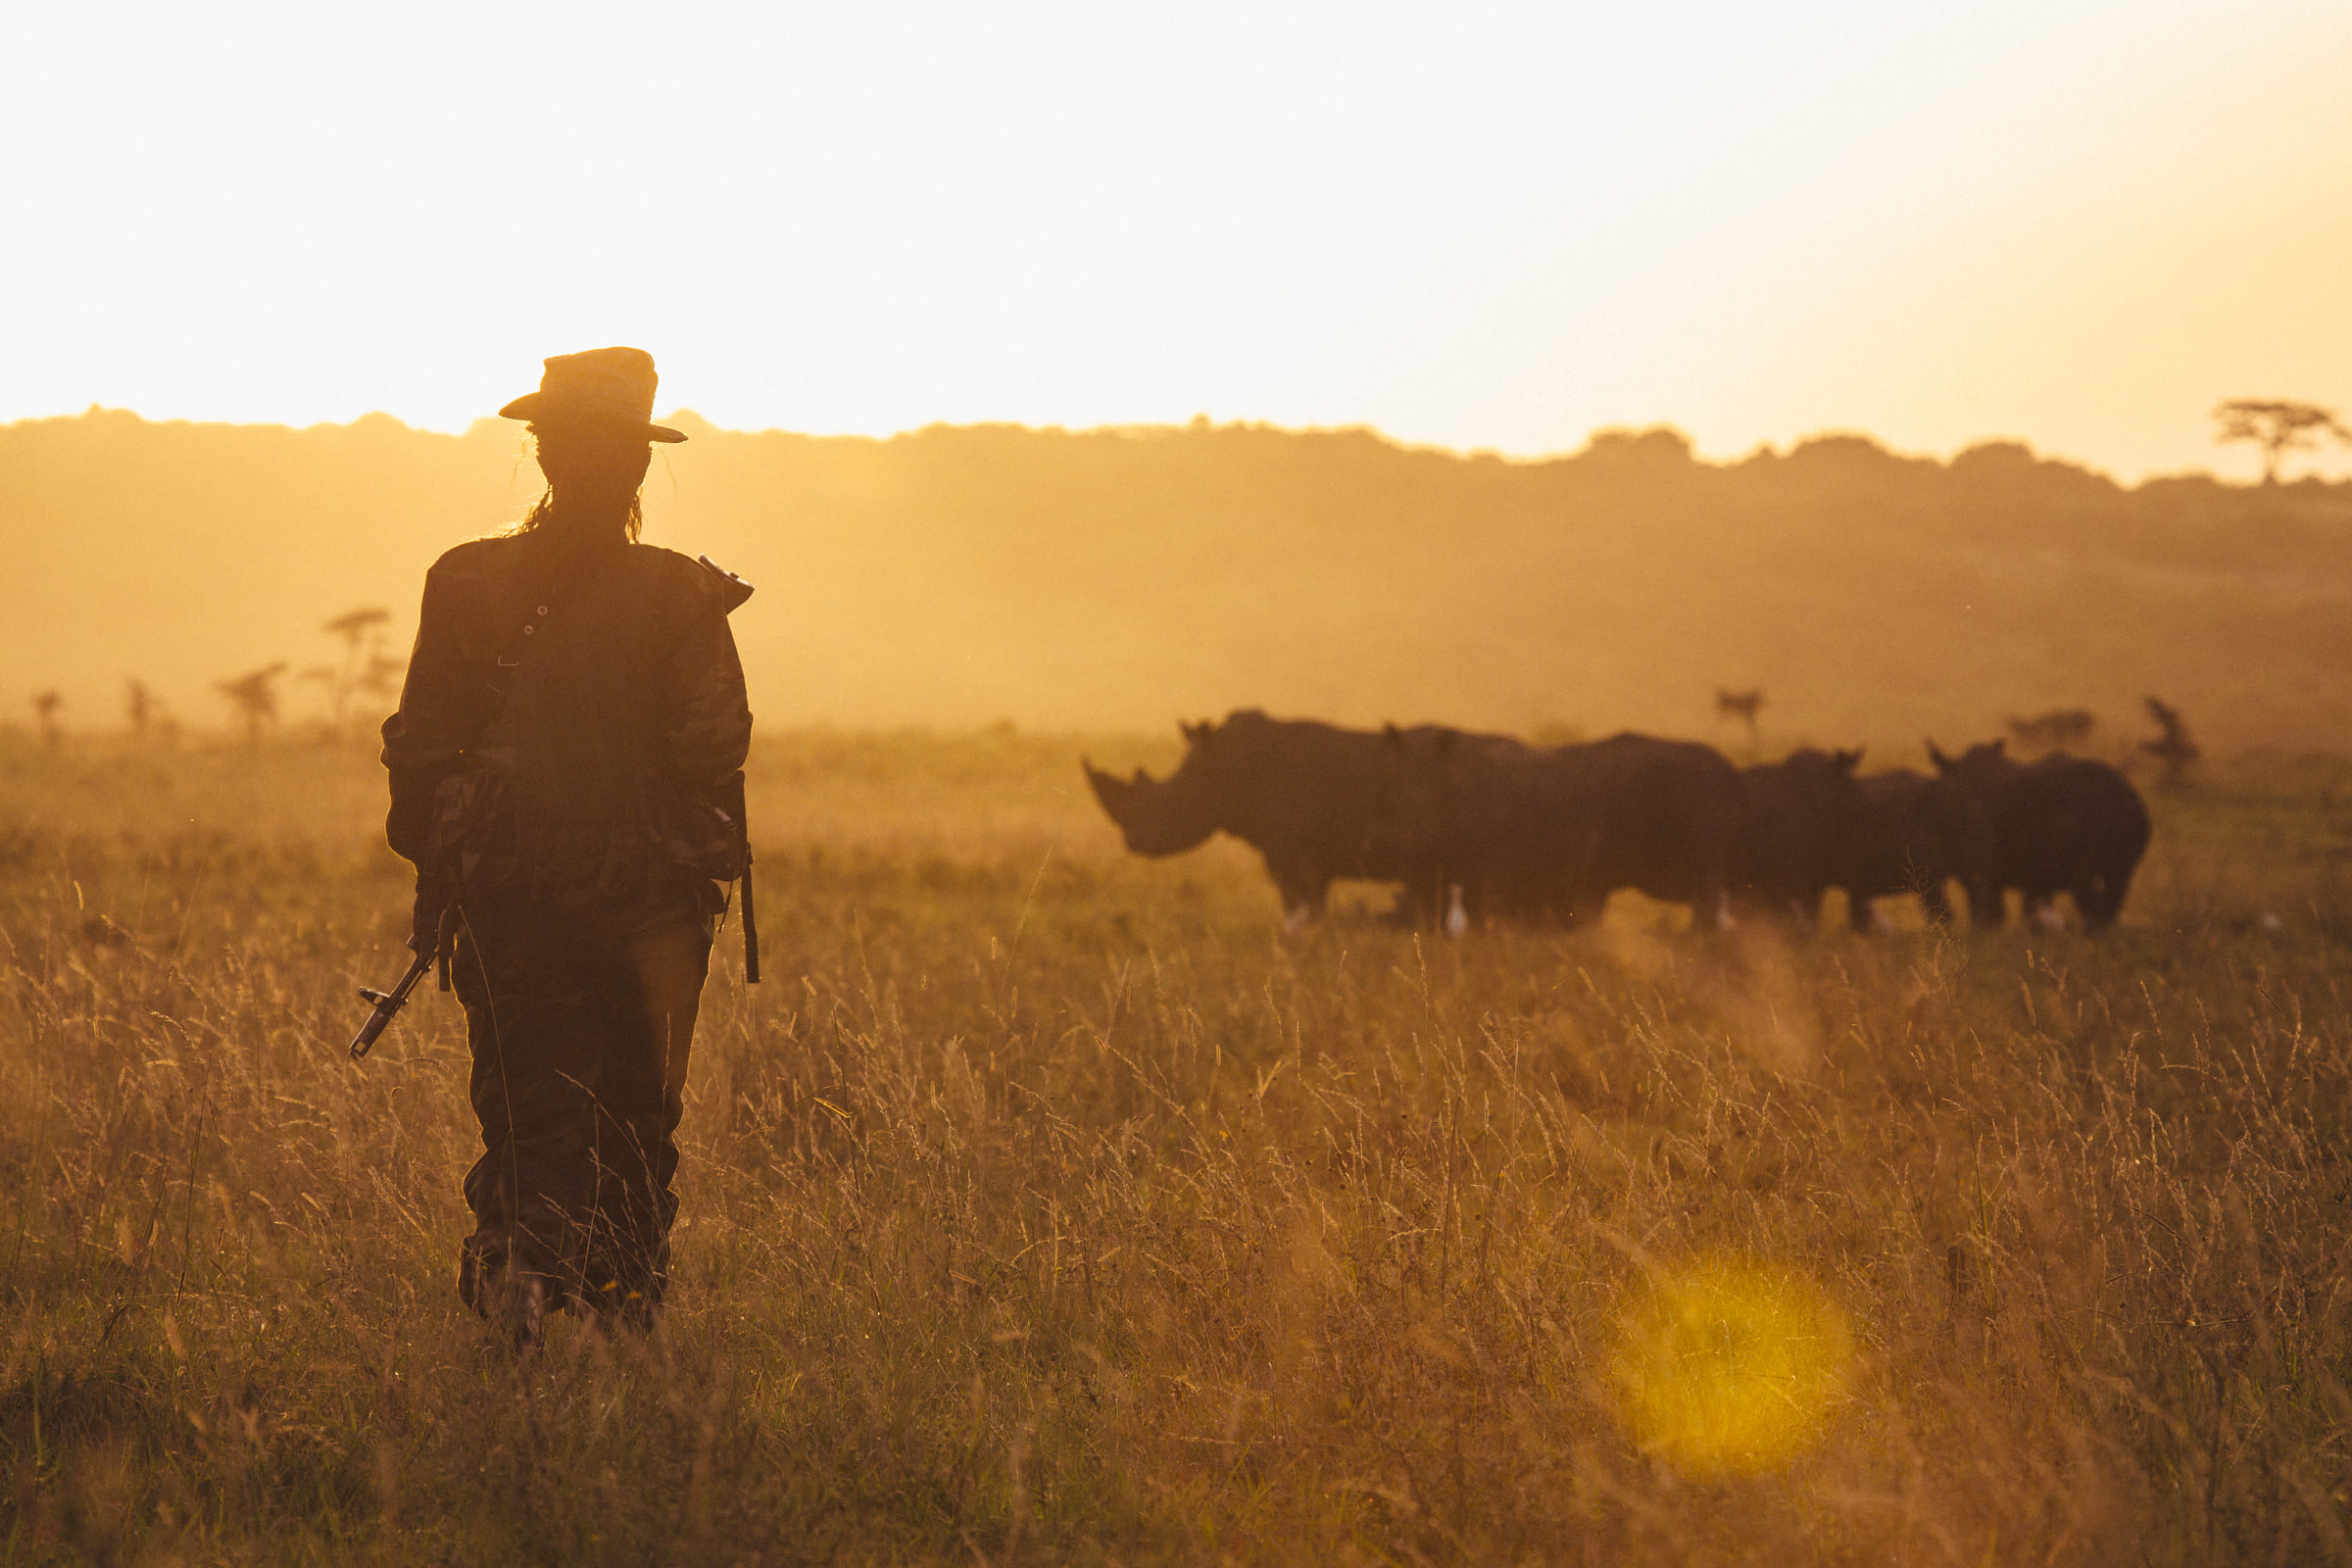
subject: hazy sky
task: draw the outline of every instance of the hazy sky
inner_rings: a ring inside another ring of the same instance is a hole
[[[661,361],[663,410],[691,407],[721,425],[883,433],[938,420],[1094,424],[1210,417],[1375,426],[1408,440],[1529,454],[1576,449],[1594,426],[1672,421],[1713,456],[1842,427],[1930,453],[2005,435],[2131,476],[2195,466],[2251,475],[2252,453],[2212,448],[2208,409],[2225,395],[2352,399],[2352,6],[2277,0],[1979,0],[1979,4],[1304,5],[345,6],[62,4],[13,11],[1,109],[1,419],[119,405],[154,416],[312,423],[375,411],[453,430],[533,384],[545,354],[630,341]]]

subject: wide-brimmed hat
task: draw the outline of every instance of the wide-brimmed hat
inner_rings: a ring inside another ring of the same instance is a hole
[[[682,431],[650,422],[658,380],[653,357],[644,351],[627,347],[612,347],[545,359],[541,387],[511,402],[499,411],[501,416],[542,423],[576,420],[633,432],[641,428],[647,440],[674,444],[688,439]]]

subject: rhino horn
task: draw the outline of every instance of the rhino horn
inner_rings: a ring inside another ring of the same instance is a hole
[[[1122,816],[1124,807],[1135,785],[1096,768],[1089,759],[1082,759],[1082,766],[1090,786],[1098,801],[1115,820]],[[1142,774],[1139,768],[1136,781],[1141,782]]]

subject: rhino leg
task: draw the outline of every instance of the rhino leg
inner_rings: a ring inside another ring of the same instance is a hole
[[[1265,865],[1275,884],[1284,906],[1286,930],[1297,931],[1313,921],[1323,910],[1331,878],[1328,872],[1288,861],[1278,864],[1269,857]]]
[[[2075,890],[2075,900],[2087,931],[2102,931],[2114,925],[2120,911],[2125,890],[2116,886],[2104,875],[2093,879],[2091,887]]]

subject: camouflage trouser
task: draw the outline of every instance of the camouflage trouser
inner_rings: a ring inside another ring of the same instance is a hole
[[[466,1010],[472,1060],[470,1092],[485,1149],[464,1181],[476,1228],[463,1248],[459,1291],[468,1304],[490,1315],[500,1287],[534,1287],[550,1308],[569,1302],[648,1323],[666,1284],[667,1235],[675,1214],[676,1131],[698,1004],[711,946],[710,917],[692,906],[564,919],[517,901],[468,899],[456,915],[455,987]]]

